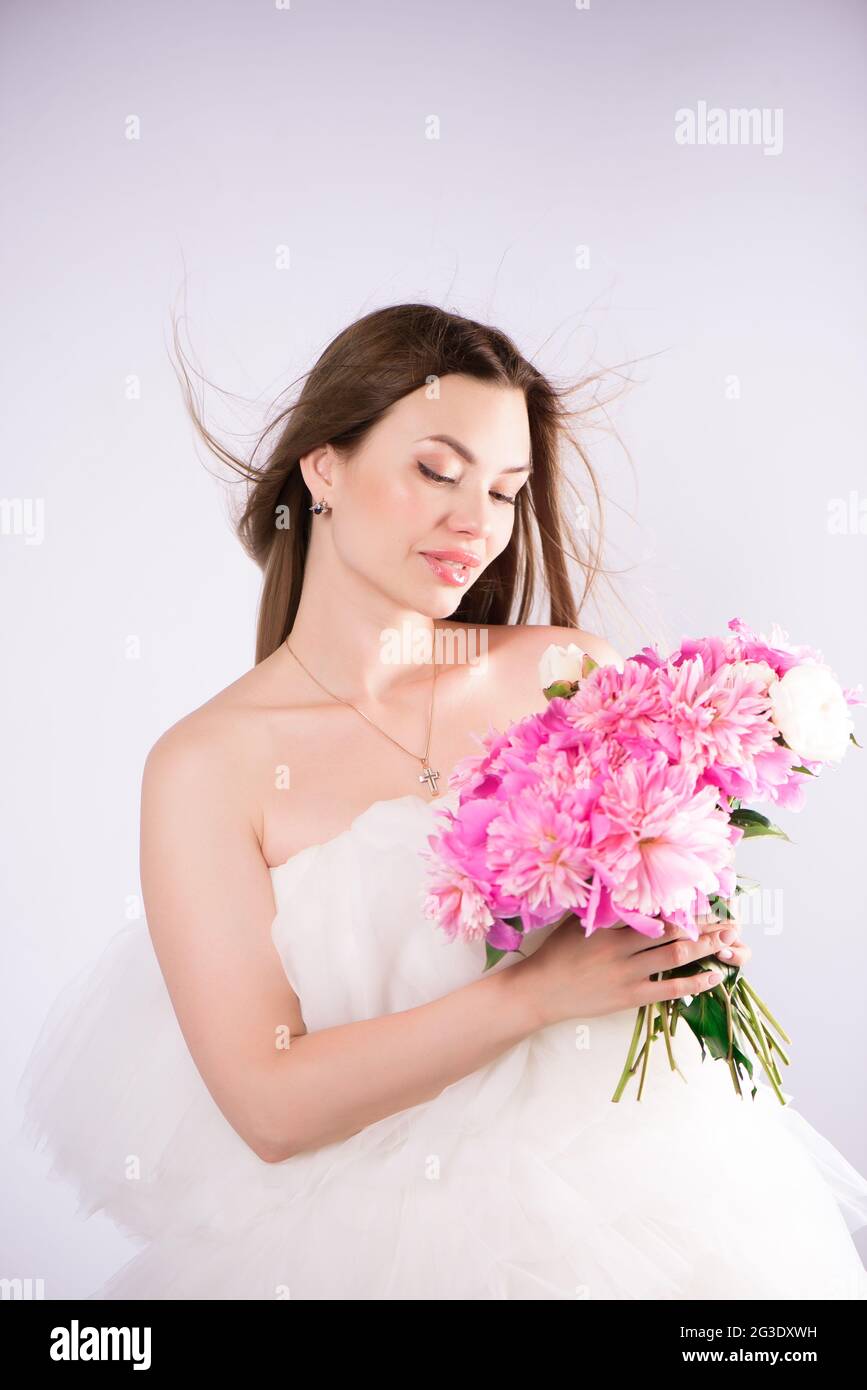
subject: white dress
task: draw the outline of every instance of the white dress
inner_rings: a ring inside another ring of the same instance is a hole
[[[142,1247],[91,1299],[565,1299],[866,1298],[867,1276],[850,1233],[867,1223],[867,1182],[833,1145],[762,1083],[755,1099],[736,1097],[724,1062],[702,1061],[698,1043],[682,1023],[674,1039],[686,1083],[669,1069],[661,1041],[653,1050],[643,1100],[635,1101],[635,1080],[618,1104],[611,1101],[634,1029],[634,1010],[589,1020],[589,1047],[579,1019],[540,1030],[433,1098],[377,1121],[351,1137],[270,1165],[258,1159],[226,1121],[201,1079],[179,1030],[144,920],[126,926],[66,990],[44,1026],[20,1083],[27,1139],[50,1152],[53,1171],[75,1185],[83,1212],[103,1210]],[[481,977],[485,945],[452,942],[421,912],[427,871],[419,854],[438,825],[437,810],[457,805],[454,787],[433,801],[411,794],[374,803],[344,832],[271,870],[275,901],[272,940],[311,1032],[420,1005]],[[494,968],[512,968],[520,958],[512,954]]]

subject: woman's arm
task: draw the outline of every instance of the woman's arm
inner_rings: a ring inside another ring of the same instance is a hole
[[[539,1027],[531,995],[520,987],[524,962],[520,961],[492,975],[484,976],[430,1003],[380,1017],[324,1029],[294,1039],[272,1074],[268,1152],[261,1155],[277,1162],[298,1152],[348,1137],[385,1116],[434,1098],[447,1086],[487,1064]]]
[[[270,934],[275,911],[272,883],[254,828],[255,813],[244,802],[244,758],[233,756],[211,727],[192,718],[173,727],[152,747],[145,764],[142,787],[141,874],[148,926],[182,1032],[201,1076],[230,1125],[264,1161],[280,1161],[299,1151],[347,1137],[383,1117],[435,1097],[446,1086],[481,1067],[541,1026],[534,995],[522,988],[524,962],[518,961],[427,1004],[397,1013],[307,1033],[298,998],[288,983]]]

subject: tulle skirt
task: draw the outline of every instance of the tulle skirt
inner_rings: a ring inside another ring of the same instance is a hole
[[[389,1116],[342,1140],[271,1165],[258,1158],[228,1123],[210,1096],[183,1041],[144,922],[125,927],[61,995],[43,1027],[19,1085],[26,1138],[51,1157],[51,1172],[74,1185],[82,1213],[105,1211],[141,1248],[91,1299],[865,1299],[867,1278],[851,1234],[867,1223],[867,1180],[790,1104],[782,1107],[766,1084],[738,1099],[724,1063],[702,1058],[696,1041],[681,1021],[674,1041],[684,1079],[670,1072],[661,1042],[654,1049],[643,1099],[635,1101],[635,1081],[617,1104],[611,1102],[631,1038],[634,1012],[560,1024],[541,1030],[426,1102]]]

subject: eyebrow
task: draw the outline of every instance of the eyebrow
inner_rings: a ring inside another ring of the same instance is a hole
[[[423,442],[430,441],[443,443],[455,452],[469,464],[474,465],[478,463],[478,459],[469,448],[453,437],[447,434],[435,434],[422,437],[413,442]],[[527,472],[528,474],[532,472],[532,466],[530,462],[501,470],[506,473]]]

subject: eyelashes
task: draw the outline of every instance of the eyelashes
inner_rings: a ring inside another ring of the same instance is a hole
[[[445,484],[456,484],[459,480],[443,475],[441,475],[428,468],[421,461],[416,461],[418,469],[424,477],[438,483]],[[492,492],[491,495],[496,499],[513,507],[517,506],[517,499],[497,492]]]
[[[417,462],[417,466],[422,475],[432,481],[443,484],[455,484],[457,480],[444,475],[441,475],[434,471],[428,468],[422,462]]]

